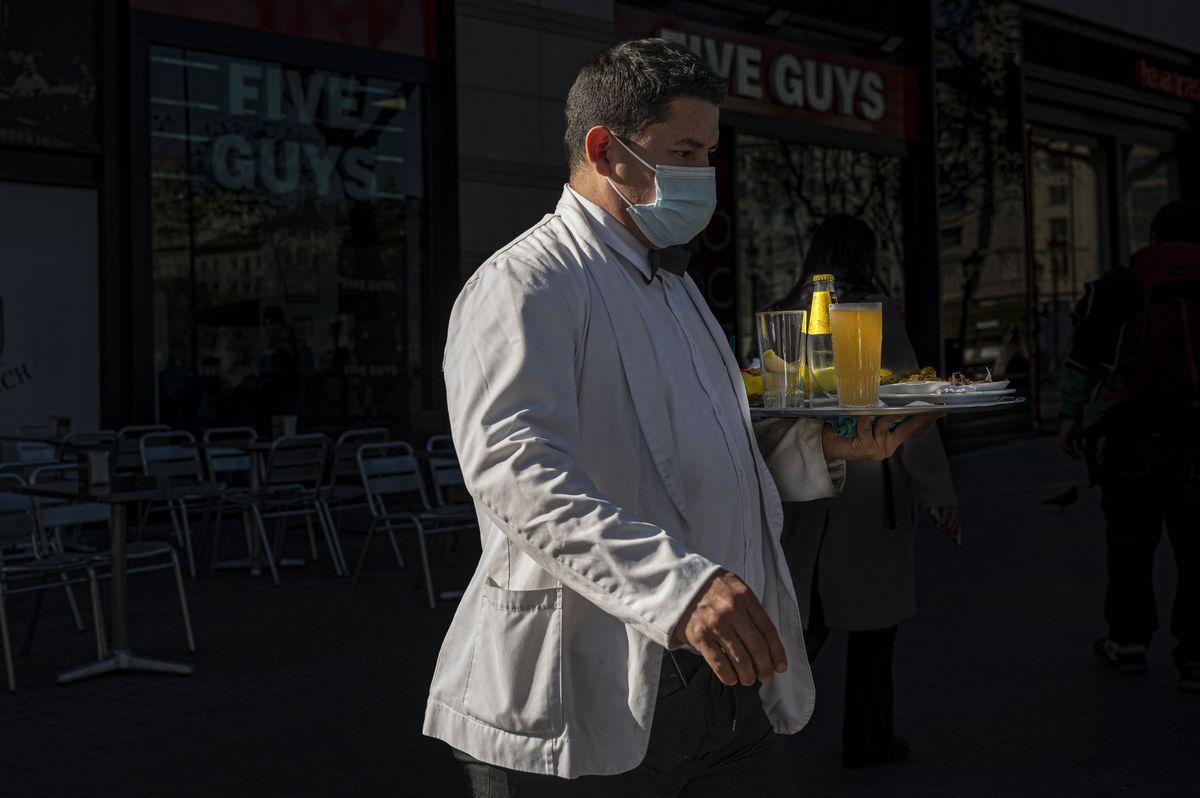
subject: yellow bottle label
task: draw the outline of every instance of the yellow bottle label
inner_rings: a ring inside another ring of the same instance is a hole
[[[808,327],[807,331],[809,335],[820,334],[831,334],[829,313],[830,301],[829,291],[814,292],[808,316]]]

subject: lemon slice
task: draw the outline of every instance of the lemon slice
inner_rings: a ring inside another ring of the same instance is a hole
[[[773,349],[768,349],[763,354],[763,367],[765,371],[774,372],[783,372],[787,367],[786,362],[775,353]]]

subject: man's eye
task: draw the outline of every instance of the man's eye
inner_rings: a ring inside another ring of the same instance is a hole
[[[680,150],[678,151],[674,151],[674,155],[675,154],[682,158],[687,159],[691,158],[693,151],[691,150]]]

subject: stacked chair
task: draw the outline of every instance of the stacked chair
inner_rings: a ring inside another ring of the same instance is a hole
[[[464,482],[447,437],[445,442],[432,440],[427,448],[435,499],[431,503],[419,462],[411,446],[403,442],[365,444],[359,447],[356,458],[371,517],[371,521],[351,586],[351,592],[355,589],[375,531],[381,528],[386,532],[400,568],[404,566],[396,534],[409,531],[415,533],[423,571],[424,584],[430,608],[436,607],[437,595],[434,589],[426,542],[426,537],[476,528],[476,517],[471,504],[456,504],[445,501],[446,489]]]

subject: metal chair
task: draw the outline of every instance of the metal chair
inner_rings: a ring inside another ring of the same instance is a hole
[[[205,431],[202,436],[207,467],[210,475],[214,478],[225,482],[233,488],[240,487],[249,487],[252,458],[245,450],[239,447],[258,441],[258,434],[252,427],[237,427],[212,428]]]
[[[64,462],[73,462],[82,449],[107,449],[111,451],[115,450],[117,441],[117,433],[111,430],[95,430],[91,431],[78,431],[70,433],[63,439],[59,461]]]
[[[28,651],[42,597],[47,590],[67,589],[73,612],[77,612],[69,586],[83,582],[88,583],[97,654],[101,658],[108,655],[96,572],[90,559],[87,555],[66,554],[52,546],[41,528],[30,515],[32,503],[28,497],[11,491],[26,483],[16,474],[2,474],[0,478],[0,549],[18,548],[27,552],[25,557],[13,560],[0,557],[0,643],[3,647],[8,690],[15,691],[16,683],[7,610],[7,596],[36,592],[33,614],[30,621],[23,650]],[[77,630],[84,631],[76,613]]]
[[[369,505],[363,490],[357,460],[357,451],[363,444],[388,442],[389,432],[386,428],[364,428],[348,430],[339,435],[334,445],[328,480],[324,488],[324,498],[330,514],[330,523],[340,530],[340,517],[345,511],[368,509]]]
[[[50,443],[25,441],[16,443],[17,460],[22,461],[56,461],[57,453],[55,446]],[[50,437],[50,428],[46,425],[24,425],[16,428],[16,435],[34,437]]]
[[[59,461],[52,459],[47,460],[13,461],[0,463],[0,474],[15,474],[25,478],[37,468],[46,465],[56,464]]]
[[[190,652],[196,650],[190,614],[178,555],[174,547],[166,541],[131,541],[126,544],[127,575],[166,570],[173,570],[180,603],[186,639]],[[70,526],[96,523],[104,525],[106,530],[111,516],[111,507],[102,503],[72,503],[51,499],[38,498],[34,503],[35,517],[40,533],[48,539],[59,541],[58,529]],[[31,484],[78,479],[78,467],[69,463],[40,468],[32,475]],[[95,567],[98,580],[109,578],[112,561],[111,549],[104,549],[89,556]]]
[[[343,577],[347,571],[336,529],[331,525],[322,493],[326,462],[329,449],[329,438],[322,434],[307,434],[282,437],[274,441],[267,456],[260,490],[232,493],[230,502],[241,506],[252,514],[274,583],[280,585],[275,555],[267,534],[266,521],[279,521],[274,550],[281,551],[285,540],[288,519],[304,518],[307,526],[315,516],[323,531],[336,574]]]
[[[437,435],[429,438],[425,447],[428,458],[428,464],[436,506],[446,513],[457,513],[472,520],[476,517],[473,504],[465,501],[452,501],[449,492],[453,489],[459,489],[465,494],[465,482],[456,452],[450,435]]]
[[[116,476],[137,475],[142,473],[142,464],[140,448],[140,438],[148,433],[169,431],[170,427],[163,424],[131,425],[119,429],[116,435],[116,444],[113,459],[113,472]]]
[[[187,431],[170,431],[166,432],[148,432],[139,438],[139,449],[143,475],[155,477],[194,479],[198,481],[205,479],[205,469],[193,436]],[[169,514],[178,545],[185,551],[190,575],[194,579],[196,575],[192,533],[189,518],[188,498],[184,498],[160,503],[150,502],[145,505],[139,520],[139,539],[149,514],[156,509],[165,509]],[[206,498],[200,500],[200,506],[191,508],[204,510],[206,519],[213,508],[211,501]]]
[[[372,517],[351,585],[351,593],[355,589],[375,531],[380,525],[385,529],[399,564],[405,566],[394,534],[398,529],[411,528],[416,532],[428,602],[431,609],[437,606],[425,538],[430,535],[454,532],[476,526],[474,516],[468,524],[458,511],[449,512],[431,505],[419,464],[410,445],[402,442],[363,445],[359,449],[356,458]]]
[[[242,446],[257,442],[259,433],[250,426],[209,428],[202,435],[206,468],[211,478],[226,483],[226,488],[217,506],[211,534],[212,540],[210,562],[210,572],[215,573],[219,559],[219,547],[225,507],[235,493],[248,491],[253,484],[252,468],[254,459]],[[251,526],[243,514],[243,530],[246,537],[247,551],[254,547]]]

